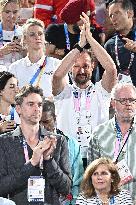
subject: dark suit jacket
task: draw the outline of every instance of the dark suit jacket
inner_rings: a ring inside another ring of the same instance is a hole
[[[8,194],[12,200],[18,205],[28,205],[27,196],[27,181],[30,176],[40,176],[40,171],[39,166],[35,167],[30,163],[25,164],[24,152],[21,139],[23,137],[21,133],[20,127],[17,127],[16,130],[0,135],[0,197],[7,197]],[[59,194],[66,195],[70,192],[71,181],[70,174],[69,157],[67,143],[64,137],[57,135],[57,145],[52,159],[48,161],[44,161],[43,164],[44,168],[42,173],[45,178],[45,202],[52,205],[59,205]],[[40,138],[43,138],[47,132],[43,129],[40,129]],[[31,158],[32,152],[31,148],[28,145],[29,158]]]

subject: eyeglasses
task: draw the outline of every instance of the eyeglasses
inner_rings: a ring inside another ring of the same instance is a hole
[[[128,104],[126,103],[133,104],[136,102],[136,99],[130,98],[119,98],[121,99],[116,99],[114,100],[122,104],[123,105]]]

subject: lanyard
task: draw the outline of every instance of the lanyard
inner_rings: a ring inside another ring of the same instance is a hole
[[[29,160],[29,157],[27,144],[26,139],[25,141],[24,137],[22,142],[24,154],[26,164]]]
[[[33,85],[36,79],[37,78],[38,78],[37,83],[38,86],[40,83],[41,78],[44,72],[45,67],[46,63],[46,56],[45,59],[43,63],[37,70],[30,81],[30,84]]]
[[[0,44],[4,45],[3,44],[3,33],[2,23],[0,23]],[[17,30],[16,26],[14,26],[14,36],[16,36]],[[11,40],[4,40],[6,42],[11,42]]]
[[[81,119],[80,120],[81,116],[80,117],[81,113],[81,92],[79,91],[74,87],[73,95],[74,109],[75,111],[78,115],[77,120],[77,124],[79,124]],[[86,118],[88,122],[89,125],[90,123],[90,119],[91,115],[90,114],[91,98],[90,96],[92,92],[96,92],[90,88],[92,88],[92,86],[89,86],[88,90],[85,95],[86,95],[85,103],[86,113]]]
[[[15,120],[14,119],[15,107],[12,106],[10,112],[11,120]]]
[[[118,37],[116,34],[115,43],[115,52],[116,62],[121,72],[121,67],[119,59],[118,46]],[[126,69],[129,73],[130,68],[132,65],[134,58],[135,55],[134,52],[131,52],[130,61],[127,69]],[[136,40],[136,33],[135,31],[135,36],[134,40]]]
[[[74,104],[74,108],[76,112],[80,112],[81,110],[80,103],[81,105],[80,100],[81,102],[81,92],[77,91],[76,87],[74,92],[73,90],[73,94],[74,100],[73,98]],[[86,93],[86,110],[89,111],[90,109],[91,100],[90,97],[91,91],[89,90],[93,87],[91,86],[90,86],[88,91]]]
[[[124,140],[122,147],[121,146],[122,135],[120,127],[117,121],[115,121],[116,138],[116,140],[114,150],[114,161],[117,162],[120,155],[123,150],[124,147],[129,137],[133,127],[134,119],[133,120],[131,126],[127,132],[124,137],[124,138],[123,142]]]
[[[24,137],[23,138],[21,134],[20,139],[20,143],[22,144],[23,148],[24,155],[25,159],[25,163],[28,163],[30,159],[29,160],[28,146],[26,141]],[[42,155],[40,160],[39,165],[40,170],[43,170],[43,155]],[[40,140],[42,140],[42,137],[40,137]],[[42,171],[41,174],[42,176]]]
[[[116,197],[112,196],[109,201],[108,205],[111,205],[115,204],[115,198]],[[102,202],[98,195],[97,196],[96,201],[97,199],[97,204],[99,205],[102,204],[98,202],[101,201]]]
[[[68,32],[68,28],[66,23],[64,23],[64,29],[66,40],[66,44],[67,50],[71,51],[70,50],[70,41]]]
[[[68,51],[69,49],[69,52],[71,48],[69,36],[67,24],[65,22],[64,25],[64,29],[66,40],[66,47]],[[78,42],[79,40],[80,35],[78,38]]]

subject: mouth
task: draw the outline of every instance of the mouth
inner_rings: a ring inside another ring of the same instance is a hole
[[[86,75],[84,74],[78,74],[77,77],[82,78],[86,78]]]

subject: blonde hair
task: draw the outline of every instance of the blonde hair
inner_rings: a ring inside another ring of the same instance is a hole
[[[20,4],[19,0],[0,0],[0,11],[2,12],[7,4],[10,3],[14,3],[18,5],[20,8]]]
[[[24,24],[22,28],[23,28],[22,33],[23,33],[22,36],[21,43],[24,48],[25,46],[25,42],[24,41],[26,37],[27,32],[29,27],[34,26],[38,26],[42,28],[44,32],[45,27],[43,21],[40,20],[35,18],[31,18],[27,20],[25,24]]]

